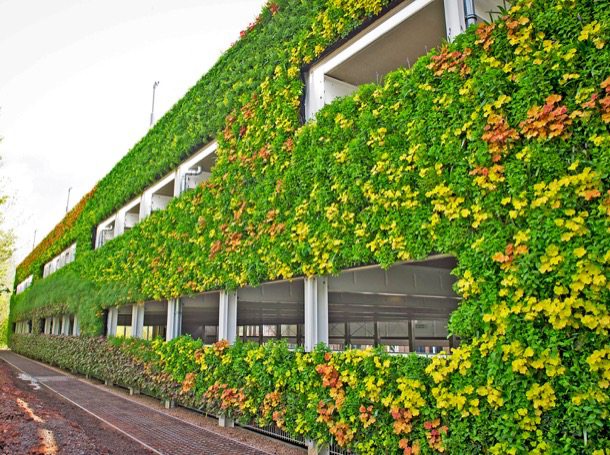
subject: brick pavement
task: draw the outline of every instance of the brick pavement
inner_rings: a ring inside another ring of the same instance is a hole
[[[38,382],[69,401],[122,432],[144,446],[160,454],[169,455],[225,455],[229,454],[250,455],[266,455],[262,451],[147,407],[94,386],[73,376],[63,373],[11,352],[3,351],[0,355],[7,363],[26,374],[35,378]]]

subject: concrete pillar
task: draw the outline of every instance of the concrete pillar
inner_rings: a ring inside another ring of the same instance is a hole
[[[329,450],[329,446],[327,445],[320,446],[313,440],[307,438],[306,441],[307,451],[308,455],[329,455],[330,451]]]
[[[227,340],[231,345],[235,342],[237,334],[237,293],[234,291],[223,291],[220,292],[219,301],[219,316],[218,339],[221,340]],[[218,421],[219,427],[234,427],[234,420],[226,416],[220,415]]]
[[[55,335],[59,335],[60,333],[60,328],[61,322],[60,317],[56,316],[57,317],[53,317],[52,326],[52,334]]]
[[[63,321],[62,327],[64,330],[64,335],[69,336],[71,335],[72,328],[71,325],[71,317],[70,315],[66,315],[65,317],[64,315],[64,323]]]
[[[230,428],[234,427],[234,420],[230,418],[223,416],[219,416],[218,421],[219,426],[225,428]]]
[[[462,0],[444,0],[445,18],[447,38],[448,41],[453,41],[455,37],[465,30],[464,3]]]
[[[74,318],[74,324],[72,328],[72,335],[75,336],[80,336],[80,325],[78,315],[75,315]]]
[[[169,341],[181,335],[182,315],[182,304],[180,299],[169,299],[167,305],[167,318],[166,337],[166,341]]]
[[[305,352],[311,352],[319,342],[328,344],[328,279],[325,277],[313,277],[311,278],[306,278],[304,284],[304,323],[304,334],[305,338],[304,342]]]
[[[219,317],[218,340],[227,340],[231,345],[236,340],[237,332],[237,293],[233,291],[220,291],[219,304]]]
[[[142,195],[140,203],[140,209],[139,218],[141,222],[143,220],[150,215],[152,207],[152,191],[147,191]]]
[[[131,325],[132,331],[132,338],[141,338],[143,334],[144,316],[145,306],[142,302],[141,304],[134,304],[132,307],[132,321]]]
[[[125,224],[126,210],[122,209],[118,211],[118,212],[115,219],[114,236],[115,237],[117,237],[124,233]]]
[[[107,327],[107,331],[106,336],[116,336],[117,331],[118,319],[118,307],[112,307],[108,309]]]
[[[45,334],[49,334],[50,332],[50,320],[49,318],[45,318],[44,321],[44,326],[43,333]]]
[[[185,174],[189,166],[183,165],[178,167],[176,171],[174,183],[174,192],[173,190],[174,197],[179,197],[182,192],[185,178]]]
[[[175,401],[171,399],[165,399],[167,400],[163,400],[163,402],[165,409],[171,409],[175,408]]]

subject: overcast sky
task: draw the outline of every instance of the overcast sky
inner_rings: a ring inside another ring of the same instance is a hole
[[[158,80],[155,114],[159,119],[214,63],[256,16],[266,2],[260,0],[0,0],[0,138],[1,175],[3,190],[14,199],[5,213],[6,225],[13,228],[17,236],[15,260],[19,262],[31,251],[35,229],[37,244],[65,215],[68,190],[71,186],[70,208],[80,200],[146,132],[149,126],[153,82]]]

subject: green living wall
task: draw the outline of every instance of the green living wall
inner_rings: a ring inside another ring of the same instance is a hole
[[[331,43],[370,16],[381,12],[384,3],[336,0],[331,2],[278,2],[265,8],[266,22],[252,29],[238,50],[256,44],[276,51],[273,59],[252,66],[259,76],[225,104],[227,116],[217,122],[219,151],[212,179],[94,253],[79,249],[77,261],[13,299],[12,317],[36,317],[74,307],[83,318],[85,332],[96,333],[101,308],[128,301],[167,298],[219,288],[229,289],[279,278],[331,274],[349,266],[375,262],[387,266],[399,260],[421,259],[436,251],[457,256],[457,290],[464,298],[451,320],[451,329],[464,343],[451,357],[440,357],[403,377],[421,378],[423,404],[403,403],[395,417],[421,409],[422,418],[386,439],[388,407],[372,395],[357,395],[365,411],[344,405],[327,378],[327,397],[305,430],[319,436],[317,423],[355,433],[346,443],[362,452],[391,450],[463,453],[602,453],[610,447],[608,408],[610,380],[609,310],[610,214],[610,53],[608,49],[610,6],[609,1],[518,1],[500,21],[471,28],[454,42],[419,60],[412,69],[393,72],[379,85],[369,85],[321,110],[315,121],[301,127],[299,117],[302,92],[301,68],[314,60]],[[150,348],[177,359],[178,370],[152,357],[146,360],[162,370],[168,381],[199,380],[211,401],[232,376],[180,353],[179,342]],[[339,357],[313,361],[304,371],[320,382],[335,369],[342,375]],[[50,339],[38,336],[20,339],[15,348],[35,356]],[[245,398],[232,401],[225,409],[242,413],[250,391],[243,382],[228,387]],[[240,346],[229,349],[221,364],[238,369],[245,354]],[[283,42],[265,41],[278,26],[291,30]],[[285,399],[303,399],[296,388],[286,392],[277,385],[266,393],[287,393]],[[399,374],[382,379],[390,391],[399,386]],[[287,428],[295,428],[298,414],[285,414]],[[380,419],[364,428],[361,413]],[[92,199],[112,197],[99,185]],[[259,395],[252,406],[275,406]],[[411,364],[412,360],[389,360],[393,368]],[[356,445],[373,440],[371,447]],[[433,441],[425,435],[435,429]]]

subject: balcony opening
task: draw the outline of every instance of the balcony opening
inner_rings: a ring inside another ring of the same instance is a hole
[[[76,243],[73,243],[72,245],[50,261],[45,264],[43,268],[43,278],[45,278],[56,271],[62,268],[66,265],[74,261],[76,253]]]
[[[33,279],[33,275],[29,275],[27,278],[17,285],[16,290],[16,294],[18,294],[24,291],[32,285]]]
[[[151,211],[163,210],[167,207],[174,196],[174,189],[175,185],[174,178],[168,182],[152,193],[151,198]]]
[[[385,271],[377,266],[344,271],[338,277],[329,277],[329,344],[333,350],[341,350],[347,347],[364,348],[371,346],[384,346],[387,351],[393,353],[406,353],[435,354],[442,351],[449,352],[458,342],[449,335],[447,326],[451,312],[455,310],[460,299],[452,289],[455,279],[450,273],[457,265],[455,258],[448,256],[439,256],[422,261],[396,264]]]
[[[475,0],[474,3],[475,9],[475,13],[477,17],[477,22],[491,22],[501,17],[502,16],[501,9],[507,9],[509,5],[505,1],[491,0]]]
[[[128,231],[138,224],[140,217],[141,204],[140,204],[139,200],[133,204],[125,211],[124,226],[124,232]]]
[[[449,27],[445,17],[450,11],[446,12],[443,0],[414,0],[403,2],[330,54],[312,66],[307,77],[306,102],[306,119],[311,119],[320,108],[337,98],[349,95],[360,85],[373,82],[380,83],[386,74],[399,68],[409,68],[418,58],[439,45],[447,36]]]
[[[220,292],[209,292],[203,294],[181,298],[182,306],[182,326],[181,333],[190,335],[193,339],[201,339],[205,345],[215,343],[218,339],[219,305]]]
[[[132,336],[132,305],[125,305],[118,308],[117,324],[115,336],[128,338]]]
[[[96,240],[96,249],[102,247],[106,243],[114,238],[115,236],[116,219],[114,216],[109,220],[105,221],[98,226]]]
[[[211,177],[211,170],[216,160],[216,154],[214,153],[196,162],[193,166],[189,168],[183,176],[182,188],[182,192],[195,188],[203,182],[207,180]]]
[[[144,305],[144,313],[142,333],[142,338],[146,340],[151,340],[158,337],[165,339],[167,327],[167,304],[166,300],[161,302],[149,302]]]
[[[239,289],[237,293],[237,337],[244,341],[263,343],[272,339],[285,339],[290,347],[295,347],[304,343],[304,282],[302,278],[291,281],[265,283],[255,288],[248,287]]]
[[[210,178],[212,169],[216,161],[217,155],[216,156],[217,143],[214,141],[206,146],[199,152],[182,164],[178,170],[177,177],[177,183],[175,192],[176,196],[188,190],[195,188],[203,182]]]

